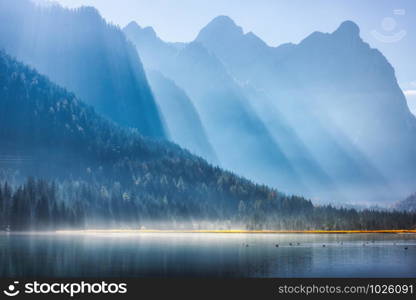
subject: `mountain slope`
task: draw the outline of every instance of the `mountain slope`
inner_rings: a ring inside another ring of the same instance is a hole
[[[95,9],[87,7],[71,10],[65,9],[57,5],[46,7],[38,7],[26,0],[17,1],[0,1],[0,47],[20,60],[29,64],[48,76],[57,83],[73,91],[99,112],[121,125],[136,128],[145,136],[158,137],[165,137],[161,118],[145,76],[141,63],[134,46],[127,42],[122,32],[116,27],[105,22]]]
[[[416,124],[415,119],[408,110],[404,96],[398,85],[391,66],[379,51],[372,49],[360,38],[358,25],[346,20],[335,32],[328,34],[316,32],[307,37],[299,45],[287,44],[274,48],[267,45],[252,33],[245,34],[230,18],[222,16],[216,18],[201,31],[196,40],[219,57],[230,72],[240,82],[252,89],[266,95],[265,103],[278,110],[285,119],[286,126],[293,130],[326,174],[340,186],[344,186],[349,199],[360,198],[373,201],[391,200],[409,193],[415,180],[416,168],[414,153],[416,144]]]
[[[265,125],[253,109],[240,87],[229,74],[220,61],[212,55],[199,43],[192,43],[179,46],[162,42],[155,34],[153,30],[148,28],[142,28],[132,22],[124,30],[127,36],[136,46],[141,54],[146,67],[154,68],[170,78],[189,95],[199,114],[212,144],[222,166],[250,178],[256,178],[257,181],[280,187],[287,192],[302,193],[305,189],[298,175],[289,163],[278,142],[274,140]]]
[[[216,155],[210,144],[198,114],[191,101],[184,91],[177,86],[174,82],[167,78],[157,71],[148,71],[147,73],[149,82],[159,107],[163,115],[169,131],[169,135],[172,140],[192,152],[205,158],[212,163],[217,163]]]
[[[311,202],[299,197],[282,195],[273,189],[258,185],[208,164],[203,160],[168,142],[144,138],[134,130],[124,129],[104,119],[66,90],[54,84],[42,75],[6,55],[0,50],[0,228],[15,230],[50,230],[74,228],[139,228],[143,226],[154,228],[177,229],[218,228],[277,229],[369,229],[400,229],[413,227],[416,221],[416,214],[348,210],[329,207],[314,207]],[[44,180],[30,178],[25,180],[27,176],[40,177]],[[20,179],[24,179],[24,184],[15,184]]]
[[[399,211],[416,212],[416,194],[414,193],[406,198],[406,199],[399,201],[394,204],[392,208]]]
[[[264,186],[256,185],[249,181],[210,165],[200,158],[195,156],[171,143],[143,138],[137,131],[123,129],[99,116],[91,107],[85,105],[71,93],[52,83],[44,76],[12,59],[0,50],[0,179],[15,182],[23,181],[27,176],[41,177],[61,184],[63,198],[70,198],[66,202],[72,202],[85,208],[85,213],[102,215],[99,210],[118,203],[128,211],[136,209],[140,211],[141,221],[155,222],[159,220],[180,222],[181,218],[202,220],[217,219],[223,220],[236,216],[239,206],[252,207],[256,201],[258,208],[277,211],[293,210],[292,206],[310,208],[310,202],[298,197],[292,199]]]

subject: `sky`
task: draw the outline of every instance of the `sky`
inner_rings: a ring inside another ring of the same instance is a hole
[[[416,0],[410,0],[306,0],[55,0],[64,6],[73,8],[85,5],[95,7],[107,21],[123,27],[131,21],[135,21],[142,26],[152,26],[163,40],[173,42],[188,42],[193,40],[201,29],[215,17],[219,15],[228,15],[247,32],[252,31],[270,45],[275,46],[288,42],[297,43],[314,31],[333,32],[344,20],[352,20],[360,26],[362,38],[373,47],[378,49],[384,54],[395,69],[398,81],[406,96],[411,110],[416,114]]]

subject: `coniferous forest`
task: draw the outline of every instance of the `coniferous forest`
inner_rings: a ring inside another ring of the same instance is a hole
[[[29,178],[26,183],[14,189],[6,183],[0,187],[0,205],[1,227],[13,230],[57,230],[62,229],[113,228],[136,229],[149,227],[155,229],[229,229],[236,228],[254,230],[268,229],[287,230],[345,230],[410,229],[416,224],[416,213],[344,209],[339,209],[329,206],[315,207],[309,202],[299,197],[278,196],[273,199],[253,201],[241,200],[237,205],[226,210],[220,205],[214,206],[198,201],[184,203],[179,201],[168,201],[168,197],[142,196],[126,193],[116,186],[110,189],[98,185],[94,186],[86,183],[74,183],[66,182],[61,184],[49,183],[43,180],[36,180]]]

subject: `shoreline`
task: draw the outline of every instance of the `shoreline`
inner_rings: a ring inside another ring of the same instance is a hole
[[[147,229],[87,229],[83,230],[66,230],[44,231],[0,231],[0,235],[19,235],[30,234],[34,235],[51,234],[49,235],[58,234],[74,235],[79,234],[138,234],[136,235],[145,234],[305,234],[309,235],[318,234],[392,234],[416,234],[416,229],[406,230],[407,229],[399,230],[322,230],[169,230]]]
[[[416,234],[416,230],[152,230],[154,229],[143,230],[125,229],[127,230],[119,229],[111,229],[95,230],[92,229],[88,230],[59,230],[54,232],[61,234],[98,233],[129,233],[144,234],[148,233],[155,234],[175,233],[204,234]]]

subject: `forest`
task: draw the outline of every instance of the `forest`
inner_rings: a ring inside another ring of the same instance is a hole
[[[122,191],[119,186],[108,187],[78,182],[67,182],[60,184],[30,178],[21,186],[13,188],[5,182],[0,188],[0,225],[3,230],[21,231],[30,230],[95,229],[121,229],[237,229],[260,230],[264,229],[281,230],[372,230],[395,229],[414,229],[416,222],[416,213],[393,211],[342,209],[329,206],[316,207],[301,197],[279,195],[265,200],[257,199],[256,201],[242,200],[237,204],[226,209],[222,206],[191,199],[186,203],[169,199],[165,196],[157,196],[143,193],[139,194],[130,194]],[[223,188],[232,189],[229,185]]]

